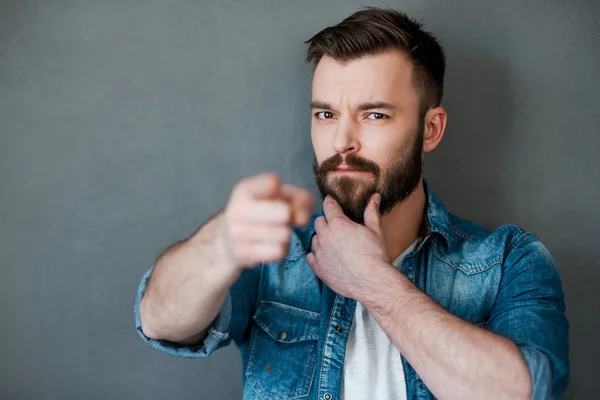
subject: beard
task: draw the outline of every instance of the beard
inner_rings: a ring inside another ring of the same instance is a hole
[[[353,153],[344,157],[338,153],[324,161],[319,165],[315,157],[313,164],[313,169],[322,200],[329,194],[339,203],[345,215],[354,222],[364,225],[364,212],[372,195],[377,192],[381,195],[379,211],[381,215],[387,214],[399,203],[406,199],[418,186],[422,178],[422,156],[424,129],[424,124],[420,121],[415,141],[404,151],[399,156],[387,170],[382,171],[378,164],[360,157]],[[355,178],[346,176],[340,176],[328,180],[327,174],[337,168],[343,161],[351,169],[371,173],[372,177],[368,179]]]

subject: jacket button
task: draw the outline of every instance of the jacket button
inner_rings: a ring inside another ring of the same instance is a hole
[[[341,334],[343,332],[343,328],[339,325],[335,326],[335,332],[339,334]]]
[[[323,397],[324,399],[325,400],[331,400],[332,398],[332,394],[328,392],[326,393],[325,393]]]
[[[280,340],[284,340],[286,339],[288,335],[287,332],[284,331],[279,334],[279,338]]]

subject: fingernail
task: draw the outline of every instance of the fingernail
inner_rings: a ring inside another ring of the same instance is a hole
[[[375,196],[374,201],[377,205],[378,206],[380,205],[381,197],[382,196],[378,193],[376,193]]]

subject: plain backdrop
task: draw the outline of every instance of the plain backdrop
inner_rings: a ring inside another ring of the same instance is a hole
[[[232,346],[205,360],[184,360],[165,355],[144,344],[134,331],[133,304],[139,278],[166,246],[189,235],[205,220],[224,206],[233,185],[243,177],[268,170],[277,172],[286,181],[307,187],[316,194],[311,168],[310,115],[310,67],[304,63],[304,41],[323,28],[336,23],[366,4],[360,1],[203,0],[0,0],[0,399],[239,399],[243,375],[237,350]],[[491,228],[511,222],[539,235],[557,259],[563,280],[571,328],[571,380],[566,399],[583,399],[598,393],[600,368],[600,141],[598,137],[600,78],[600,3],[596,1],[411,0],[370,3],[403,9],[437,34],[449,55],[445,105],[450,118],[442,145],[425,159],[426,174],[450,211]]]

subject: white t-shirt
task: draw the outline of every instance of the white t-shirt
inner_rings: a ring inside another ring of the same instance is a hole
[[[405,376],[399,350],[392,343],[373,317],[361,303],[357,302],[356,309],[347,344],[345,358],[342,391],[344,400],[406,400],[406,389]],[[413,249],[417,242],[415,242],[401,255],[392,264],[400,270],[404,257]]]

